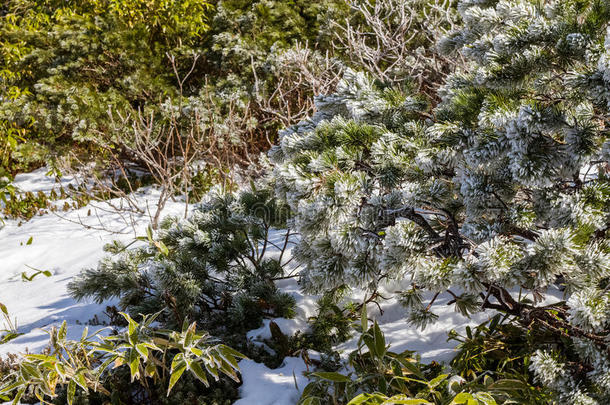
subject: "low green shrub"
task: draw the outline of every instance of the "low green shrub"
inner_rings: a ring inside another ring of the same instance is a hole
[[[358,348],[349,355],[347,367],[351,372],[344,374],[334,371],[317,371],[308,373],[311,382],[304,388],[299,405],[344,404],[449,404],[489,405],[497,403],[493,396],[494,384],[500,384],[488,378],[481,382],[477,379],[469,382],[457,376],[452,377],[450,373],[444,373],[443,366],[437,363],[422,364],[412,350],[398,353],[391,352],[380,327],[376,321],[369,327],[365,306],[363,308],[360,325],[356,326],[360,333]]]
[[[502,380],[498,394],[506,400],[512,400],[516,403],[531,404],[547,404],[552,402],[552,397],[549,391],[534,381],[534,376],[530,369],[531,365],[531,358],[537,347],[544,345],[551,344],[554,340],[552,335],[534,326],[529,329],[524,327],[509,317],[498,314],[488,321],[482,323],[475,328],[466,327],[465,335],[461,335],[454,331],[449,332],[449,339],[458,341],[457,353],[451,362],[452,369],[459,375],[467,380],[474,380],[483,373],[498,380]]]
[[[204,386],[210,387],[210,380],[219,381],[222,374],[239,383],[237,359],[245,356],[224,345],[218,344],[206,333],[198,332],[195,323],[184,323],[180,332],[157,329],[152,326],[159,314],[144,316],[139,323],[126,314],[122,314],[128,323],[128,327],[122,332],[104,336],[101,329],[90,336],[86,328],[78,341],[67,339],[67,327],[65,321],[59,328],[55,327],[48,331],[50,340],[50,351],[39,354],[25,354],[0,383],[0,398],[18,403],[24,395],[33,395],[42,403],[56,398],[63,386],[66,403],[73,405],[78,391],[81,399],[92,392],[103,395],[114,403],[122,397],[128,398],[126,403],[165,403],[157,399],[160,387],[167,388],[165,394],[168,398],[186,370]],[[116,375],[115,369],[127,370],[132,384],[124,391],[116,391],[122,386],[116,383],[108,384]]]

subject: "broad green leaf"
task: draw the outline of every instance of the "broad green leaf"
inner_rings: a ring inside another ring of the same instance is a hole
[[[319,398],[315,397],[307,397],[303,402],[302,400],[301,405],[320,405],[320,401]]]
[[[20,365],[22,372],[26,372],[27,373],[29,377],[41,378],[41,374],[39,370],[33,364],[26,361],[20,364]]]
[[[4,386],[0,388],[0,394],[7,393],[12,391],[16,388],[22,385],[22,381],[18,381],[11,384]]]
[[[140,359],[136,350],[132,349],[129,352],[128,360],[128,364],[130,369],[131,381],[133,382],[139,372],[139,367]]]
[[[377,322],[375,320],[374,329],[374,336],[376,352],[379,358],[382,358],[385,354],[385,339],[383,334]]]
[[[84,373],[86,370],[81,370],[81,371],[77,373],[74,377],[73,381],[75,381],[82,389],[86,391],[88,390],[87,383],[85,378]]]
[[[209,374],[211,374],[217,381],[219,377],[218,368],[213,364],[205,364],[205,367]]]
[[[375,343],[374,339],[370,335],[366,334],[362,336],[362,339],[367,347],[372,356],[377,356]]]
[[[158,241],[156,244],[159,250],[164,256],[168,256],[169,254],[169,250],[165,244],[161,241]]]
[[[203,355],[203,350],[199,348],[195,347],[192,347],[189,349],[195,356],[199,357]]]
[[[192,362],[190,366],[190,369],[196,377],[208,388],[209,384],[206,373],[198,362]]]
[[[237,358],[247,359],[247,356],[228,346],[224,345],[219,345],[223,353],[230,355]]]
[[[343,383],[350,382],[353,381],[348,377],[339,373],[333,372],[315,372],[311,374],[314,375],[325,380],[326,380],[334,382],[339,382]]]
[[[183,364],[184,364],[184,357],[182,353],[178,353],[173,359],[172,361],[171,368],[170,370],[173,371],[174,370]]]
[[[408,359],[399,358],[397,359],[404,368],[410,373],[424,380],[425,376],[423,374],[416,365],[408,360]]]
[[[186,331],[184,342],[184,345],[188,347],[192,344],[196,329],[196,323],[194,322],[190,324]]]
[[[479,401],[486,405],[497,405],[497,403],[491,394],[490,394],[486,392],[479,392],[473,395],[473,397]]]
[[[145,327],[149,327],[163,312],[164,311],[160,311],[156,313],[146,317],[146,318],[143,322],[143,326]]]
[[[470,393],[463,392],[454,397],[454,398],[450,405],[465,404],[474,399]]]
[[[96,369],[96,373],[97,375],[101,375],[116,359],[116,356],[114,356],[107,359]]]
[[[135,347],[137,351],[144,359],[148,359],[148,349],[145,344],[141,343],[140,343],[135,346]]]
[[[220,354],[222,358],[223,359],[227,362],[235,369],[239,369],[239,367],[236,359],[231,353],[227,352],[226,347],[227,346],[223,346],[218,348]]]
[[[145,371],[147,376],[151,377],[155,377],[154,376],[157,370],[155,364],[151,362],[149,362],[146,366]]]
[[[441,374],[429,382],[428,385],[431,388],[435,388],[440,384],[447,379],[449,375],[447,374]]]
[[[522,381],[514,379],[503,379],[495,382],[488,387],[489,389],[512,390],[518,390],[528,387]]]
[[[168,397],[172,389],[186,369],[186,365],[183,361],[180,366],[173,370],[170,376],[169,386],[168,387],[167,395]]]

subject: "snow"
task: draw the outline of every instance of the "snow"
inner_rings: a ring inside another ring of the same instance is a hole
[[[301,358],[287,357],[281,367],[271,370],[264,365],[250,360],[243,360],[239,363],[243,379],[243,384],[240,388],[241,399],[235,402],[234,405],[292,405],[296,404],[300,396],[300,392],[307,384],[307,379],[303,374],[306,370],[306,366]]]
[[[71,279],[85,268],[94,267],[105,254],[102,247],[113,240],[131,241],[134,235],[130,226],[124,221],[122,216],[109,210],[97,210],[97,214],[88,215],[89,211],[96,212],[96,207],[86,206],[80,209],[58,214],[50,213],[35,217],[24,223],[14,220],[5,220],[5,226],[0,229],[0,302],[6,305],[12,319],[16,319],[19,332],[25,334],[0,347],[0,355],[12,352],[39,352],[47,346],[48,335],[41,329],[67,322],[69,337],[79,338],[86,323],[96,315],[102,321],[106,320],[104,309],[113,302],[98,304],[91,302],[77,302],[69,296],[66,288]],[[48,191],[57,185],[53,179],[45,175],[46,169],[40,169],[35,172],[17,176],[14,185],[24,191]],[[149,222],[147,216],[142,215],[136,219],[135,234],[144,235]],[[22,281],[22,272],[29,276],[36,272],[32,269],[47,270],[53,274],[49,277],[38,275],[30,282]],[[183,208],[183,204],[169,203],[164,214],[179,214]],[[155,198],[155,190],[148,190],[149,199]],[[87,229],[80,222],[92,228]],[[102,223],[107,230],[101,229]],[[26,244],[31,237],[32,243]],[[96,329],[90,325],[90,330]]]
[[[53,189],[57,189],[59,186],[66,187],[71,184],[76,186],[77,184],[74,178],[70,176],[62,177],[60,180],[53,176],[47,176],[49,169],[44,167],[28,173],[21,173],[16,175],[12,184],[23,192],[31,192],[35,193],[39,191],[48,192]]]
[[[4,345],[0,345],[0,356],[10,352],[39,352],[47,346],[48,337],[44,330],[67,321],[69,337],[79,339],[86,324],[96,316],[102,322],[107,320],[104,313],[106,307],[115,303],[76,302],[67,292],[67,285],[83,268],[95,267],[104,254],[103,245],[115,239],[128,242],[136,235],[143,235],[150,222],[147,215],[135,216],[135,231],[121,214],[108,210],[98,210],[93,206],[86,206],[80,209],[58,214],[50,213],[35,217],[27,222],[8,220],[0,233],[0,301],[7,306],[12,318],[16,318],[19,332],[24,335]],[[446,305],[450,298],[440,295],[431,309],[440,315],[439,322],[422,331],[406,324],[404,308],[394,298],[381,302],[382,314],[374,303],[368,305],[368,317],[379,322],[392,351],[415,350],[421,355],[423,361],[449,361],[453,355],[456,341],[447,341],[447,334],[452,328],[462,332],[467,325],[475,325],[486,319],[486,314],[470,320],[454,312],[453,306]],[[251,360],[241,360],[240,365],[243,383],[239,390],[241,398],[235,404],[280,405],[295,404],[308,381],[303,373],[307,368],[302,358],[287,357],[281,367],[273,370]],[[305,332],[308,328],[308,319],[316,314],[318,297],[301,293],[296,277],[278,281],[278,287],[294,297],[297,305],[295,319],[273,319],[285,334],[292,335],[298,331]],[[24,191],[48,192],[58,185],[53,178],[46,176],[46,169],[41,169],[34,172],[17,176],[15,186]],[[268,319],[261,327],[248,333],[248,338],[255,344],[265,345],[265,340],[271,338]],[[143,207],[154,204],[157,191],[147,188],[138,198]],[[184,208],[183,203],[169,201],[162,215],[182,215]],[[359,338],[355,337],[337,347],[343,359],[356,347]],[[31,268],[51,271],[51,277],[40,275],[28,282],[22,280],[22,271],[29,275],[36,271]],[[281,246],[286,231],[277,231],[272,242]],[[283,257],[284,262],[290,260],[290,244]],[[350,299],[362,299],[362,292],[355,292]],[[91,333],[104,325],[88,325]],[[71,180],[62,179],[64,186]],[[26,244],[31,236],[32,244]]]
[[[489,314],[478,314],[471,319],[467,318],[454,311],[454,305],[446,305],[453,298],[447,294],[438,296],[430,310],[439,316],[438,322],[428,325],[424,331],[407,324],[405,318],[405,308],[395,299],[390,299],[380,304],[384,314],[380,314],[378,307],[372,303],[367,306],[367,311],[370,319],[375,319],[380,325],[391,351],[398,353],[408,350],[417,352],[421,357],[421,361],[427,363],[434,361],[448,363],[454,356],[454,350],[457,342],[447,340],[448,332],[453,329],[460,333],[464,333],[466,326],[475,326],[488,319]],[[347,354],[357,348],[357,336],[352,338],[337,348]],[[424,297],[424,302],[428,302],[432,297],[432,293]]]

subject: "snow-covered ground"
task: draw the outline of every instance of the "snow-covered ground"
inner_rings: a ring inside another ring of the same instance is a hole
[[[120,215],[110,210],[99,210],[89,206],[58,214],[51,213],[35,217],[22,225],[17,221],[7,221],[0,232],[0,300],[17,321],[18,331],[24,335],[0,347],[0,356],[10,352],[38,352],[48,344],[45,329],[66,321],[70,337],[79,338],[85,325],[96,316],[99,321],[104,321],[104,311],[109,302],[100,305],[92,302],[77,302],[67,294],[66,286],[83,268],[94,267],[104,254],[102,246],[114,239],[131,241],[135,233]],[[414,350],[421,354],[423,361],[447,361],[451,359],[455,342],[447,342],[447,332],[452,329],[463,331],[466,325],[480,323],[484,318],[469,320],[455,313],[452,306],[445,305],[449,298],[440,296],[433,308],[440,316],[439,322],[423,331],[415,329],[406,323],[404,309],[394,299],[382,303],[383,316],[375,305],[369,306],[369,317],[377,318],[393,351]],[[291,405],[296,403],[302,390],[308,382],[302,373],[307,369],[301,358],[287,358],[282,366],[273,370],[249,360],[243,360],[240,364],[243,380],[240,390],[241,398],[236,404],[271,405]],[[307,318],[316,313],[316,297],[302,294],[295,279],[288,279],[278,284],[282,290],[293,294],[297,302],[297,316],[293,319],[274,319],[285,334],[307,329]],[[22,190],[37,191],[48,191],[57,185],[53,179],[45,176],[45,169],[18,176],[14,184]],[[261,328],[251,331],[248,335],[255,343],[271,336],[267,321]],[[181,215],[185,207],[180,202],[169,202],[163,215]],[[144,215],[137,218],[135,234],[144,235],[149,219]],[[32,269],[48,270],[52,273],[50,277],[39,275],[31,281],[22,281],[22,272],[29,276],[36,271]],[[337,347],[345,356],[357,346],[355,338]],[[143,204],[154,201],[155,191],[150,190],[138,197]],[[120,233],[109,233],[109,229]]]
[[[36,216],[27,222],[7,220],[0,232],[0,302],[6,306],[12,317],[17,321],[18,329],[23,335],[5,345],[0,345],[0,353],[29,351],[36,352],[46,347],[48,335],[41,329],[66,321],[69,327],[69,335],[79,339],[86,323],[96,315],[103,322],[105,308],[110,302],[99,305],[91,302],[77,302],[68,295],[66,287],[70,280],[84,268],[95,267],[100,258],[104,256],[103,245],[115,239],[126,241],[132,240],[134,236],[133,228],[124,221],[124,217],[109,210],[97,209],[91,206],[68,212],[48,213],[41,216]],[[45,176],[46,170],[42,169],[32,173],[17,176],[14,185],[23,191],[49,191],[57,185],[52,178]],[[144,215],[137,218],[136,234],[143,235],[148,224],[148,217]],[[179,214],[183,208],[182,204],[170,202],[165,213],[170,214]],[[29,281],[22,280],[22,273],[29,277],[37,270],[51,271],[51,277],[40,274]],[[149,190],[149,199],[154,198],[154,190]],[[92,227],[87,229],[84,225]]]

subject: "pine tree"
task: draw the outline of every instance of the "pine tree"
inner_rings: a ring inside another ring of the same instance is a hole
[[[287,257],[282,258],[272,245],[272,230],[285,224],[287,212],[286,207],[276,202],[269,190],[262,189],[230,194],[212,192],[187,220],[171,217],[164,219],[158,237],[153,238],[151,231],[144,246],[131,248],[116,242],[107,246],[106,250],[114,254],[99,262],[98,268],[85,270],[69,284],[68,289],[76,299],[92,298],[99,302],[115,297],[120,299],[119,306],[133,315],[163,312],[159,320],[169,327],[177,327],[187,319],[197,321],[211,332],[222,334],[238,333],[259,327],[264,316],[293,317],[295,303],[293,297],[278,290],[272,281],[283,276]]]
[[[279,145],[272,150],[278,194],[288,201],[294,216],[292,221],[302,237],[296,256],[305,265],[302,282],[306,290],[317,292],[342,285],[367,287],[371,292],[388,283],[400,292],[412,323],[423,327],[437,318],[421,295],[425,291],[451,295],[457,310],[465,315],[485,309],[504,312],[523,327],[544,331],[549,338],[540,345],[531,367],[542,383],[556,390],[559,403],[605,404],[610,400],[610,364],[608,340],[610,333],[610,242],[608,236],[610,207],[609,148],[607,125],[610,121],[610,4],[600,0],[534,1],[467,1],[457,3],[464,24],[438,45],[453,58],[459,53],[466,59],[466,67],[449,76],[439,93],[442,102],[433,110],[408,90],[386,87],[358,73],[348,72],[335,95],[317,98],[318,114],[282,133]]]

